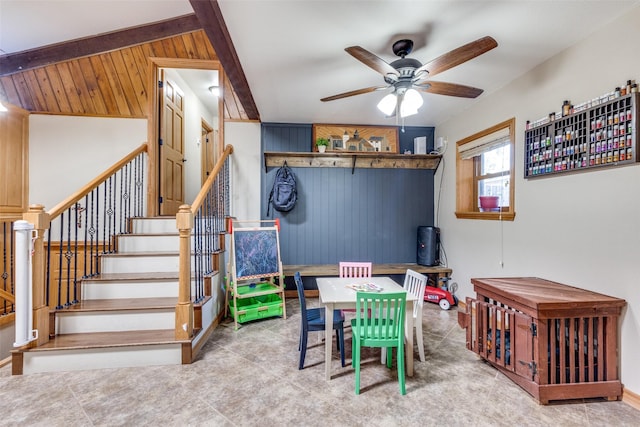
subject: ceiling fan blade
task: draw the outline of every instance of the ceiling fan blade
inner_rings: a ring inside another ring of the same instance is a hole
[[[442,82],[429,81],[423,85],[414,85],[413,87],[418,90],[429,93],[452,96],[467,98],[475,98],[482,94],[484,90],[477,88],[458,84]]]
[[[414,76],[424,71],[428,71],[429,78],[474,58],[498,46],[496,41],[490,36],[486,36],[475,41],[471,42],[442,55],[439,57],[423,65],[414,71]]]
[[[375,87],[370,87],[351,91],[331,96],[327,97],[321,99],[322,102],[325,102],[344,98],[348,97],[367,93],[372,92],[378,90],[385,89],[389,86],[373,86]]]
[[[398,75],[398,71],[388,63],[380,58],[374,54],[359,46],[346,47],[345,50],[354,57],[369,67],[373,69],[384,76],[391,74]]]

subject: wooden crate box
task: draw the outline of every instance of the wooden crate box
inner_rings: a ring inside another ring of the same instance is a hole
[[[458,313],[458,320],[461,327],[466,328],[466,344],[468,349],[478,354],[523,388],[542,404],[555,400],[602,397],[612,400],[621,399],[622,389],[618,371],[618,318],[622,308],[627,304],[624,300],[537,278],[493,278],[489,279],[471,279],[477,298],[467,298],[465,310]]]

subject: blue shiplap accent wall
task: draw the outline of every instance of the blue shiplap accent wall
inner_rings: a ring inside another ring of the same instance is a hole
[[[262,219],[281,218],[280,249],[283,264],[332,264],[343,260],[385,263],[416,262],[416,241],[417,227],[423,225],[433,225],[434,211],[434,170],[379,169],[355,169],[354,174],[349,168],[292,168],[297,180],[298,202],[292,211],[284,213],[271,209],[271,216],[266,216],[268,198],[277,168],[270,168],[265,172],[263,163],[261,186],[261,205]],[[262,151],[292,151],[310,152],[312,145],[312,125],[264,123],[262,127]],[[435,129],[428,127],[406,127],[405,132],[399,131],[401,154],[406,149],[413,151],[413,137],[418,136],[427,136],[427,149],[432,150]]]

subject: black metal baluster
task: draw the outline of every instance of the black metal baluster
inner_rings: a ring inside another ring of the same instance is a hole
[[[131,209],[132,187],[131,164],[131,162],[125,166],[126,176],[127,191],[126,196],[125,217],[123,233],[129,234],[129,222],[128,220],[131,216]]]
[[[3,230],[2,229],[3,251],[3,264],[2,262],[3,268],[2,276],[3,282],[3,290],[7,291],[8,286],[9,282],[9,273],[7,269],[7,222],[2,222],[2,226]],[[3,310],[2,314],[7,314],[8,301],[5,299],[3,299]]]
[[[213,231],[212,227],[213,219],[213,215],[211,195],[211,188],[207,193],[207,197],[205,198],[206,214],[204,219],[205,233],[205,263],[206,261],[205,270],[206,275],[212,273],[212,260],[213,246],[212,235]]]
[[[108,194],[107,187],[108,187],[107,182],[113,178],[109,177],[110,178],[97,188],[103,187],[104,191],[103,200],[103,209],[101,209],[102,215],[102,254],[107,253],[108,237],[107,226],[108,221],[107,214],[108,216],[107,207],[107,192]]]
[[[137,208],[135,214],[136,217],[140,217],[143,215],[144,203],[144,191],[143,193],[144,185],[144,154],[140,154],[140,155],[136,157],[137,173],[136,183],[137,205],[136,203]]]
[[[195,227],[195,286],[195,293],[196,301],[194,302],[199,302],[201,297],[201,290],[203,278],[202,271],[202,210],[198,209],[196,216]]]
[[[112,189],[110,185],[109,192],[110,190],[109,199],[110,206],[107,210],[106,206],[105,208],[109,217],[108,235],[109,241],[109,253],[115,252],[115,237],[117,233],[118,223],[118,217],[117,213],[119,208],[118,207],[118,196],[114,186]],[[118,176],[119,172],[113,175],[115,184],[117,185]]]
[[[209,267],[211,263],[210,259],[210,245],[209,238],[210,238],[208,222],[211,214],[209,200],[208,201],[209,191],[208,191],[203,201],[201,208],[202,212],[201,219],[202,223],[201,225],[202,243],[201,241],[203,255],[202,256],[201,275],[202,279],[199,283],[199,291],[202,299],[204,299],[204,276],[209,274]]]
[[[99,224],[100,216],[100,210],[98,209],[100,205],[100,187],[96,187],[95,192],[95,197],[93,201],[93,220],[94,224],[93,226],[92,245],[94,249],[93,253],[91,257],[91,275],[94,276],[99,274],[98,267],[98,260],[99,256],[98,253],[100,249],[100,242],[99,238],[100,232],[99,233],[100,228]]]
[[[10,259],[9,264],[9,283],[11,288],[11,292],[15,295],[15,245],[14,226],[14,222],[10,222],[10,248],[9,255]],[[15,303],[10,303],[11,312],[15,312]]]
[[[64,255],[66,262],[66,300],[64,306],[68,307],[72,304],[70,303],[71,297],[71,258],[73,257],[73,253],[71,250],[71,217],[71,208],[67,208],[67,222],[66,243],[66,251]]]
[[[111,183],[109,190],[110,192],[110,206],[108,210],[108,214],[110,219],[109,236],[110,246],[110,253],[115,252],[115,240],[116,232],[117,224],[116,226],[117,218],[116,212],[117,208],[117,195],[114,187],[118,184],[116,183],[115,185]],[[117,183],[117,172],[114,176]]]
[[[210,218],[211,240],[211,247],[210,249],[212,261],[211,260],[212,265],[211,272],[215,271],[218,267],[213,265],[213,259],[212,255],[217,252],[218,248],[218,232],[217,228],[216,195],[214,191],[211,191],[209,199],[210,209]]]
[[[89,211],[89,196],[88,193],[85,197],[84,221],[84,234],[83,257],[83,276],[82,274],[83,279],[88,277],[87,262],[89,257],[87,255],[87,246],[89,223],[88,219]]]
[[[140,155],[135,157],[132,162],[132,167],[133,179],[132,177],[133,184],[132,207],[132,218],[139,216],[138,204],[139,194],[138,175],[139,169],[139,159]],[[128,232],[130,233],[132,232],[131,228],[131,224],[129,221],[128,228]]]
[[[120,170],[116,175],[116,180],[119,174],[120,176],[120,196],[117,200],[114,194],[114,205],[117,210],[119,210],[119,215],[114,215],[113,221],[115,225],[116,219],[120,219],[119,220],[118,228],[122,234],[122,222],[124,207],[124,196],[125,198],[124,188],[126,176],[125,172],[126,166]],[[116,203],[119,198],[120,202],[120,209],[117,209]],[[115,226],[113,231],[114,231],[113,235],[115,235]]]
[[[96,189],[91,191],[90,204],[90,213],[89,211],[90,224],[88,232],[89,234],[89,260],[90,264],[89,275],[91,277],[95,275],[94,266],[94,258],[97,257],[97,251],[98,251],[95,240],[96,228],[95,205],[96,193]]]
[[[63,241],[64,217],[64,212],[60,216],[60,227],[59,248],[58,273],[58,295],[56,309],[62,309],[63,307],[61,302],[62,286],[62,263]]]
[[[3,282],[3,291],[7,291],[8,278],[7,265],[7,257],[6,234],[6,228],[7,223],[3,221],[2,225],[3,255],[3,264],[2,262],[3,268],[2,276]],[[7,314],[7,300],[3,298],[3,310],[2,314]]]
[[[141,156],[140,161],[140,202],[139,200],[140,206],[140,211],[139,215],[143,217],[145,210],[145,198],[146,194],[144,190],[145,190],[145,185],[146,171],[145,167],[146,163],[146,156]]]
[[[77,276],[78,268],[78,228],[82,225],[78,216],[82,214],[81,205],[78,203],[76,203],[75,208],[75,213],[74,236],[74,265],[73,272],[74,270],[73,285],[73,297],[72,304],[78,304],[78,280]],[[80,213],[78,212],[80,209]]]
[[[229,216],[230,210],[230,205],[229,203],[230,199],[228,191],[229,191],[229,157],[225,162],[224,167],[225,171],[223,177],[224,182],[223,183],[223,191],[226,196],[225,200],[223,202],[224,204],[222,208],[223,210],[221,213],[221,221],[223,221],[220,228],[226,230],[226,224],[224,224],[225,218]]]

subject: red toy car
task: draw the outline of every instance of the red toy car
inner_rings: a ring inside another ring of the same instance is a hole
[[[455,297],[448,291],[444,289],[431,286],[425,286],[424,301],[428,302],[437,303],[441,309],[445,310],[449,310],[451,306],[456,305],[457,301]]]

